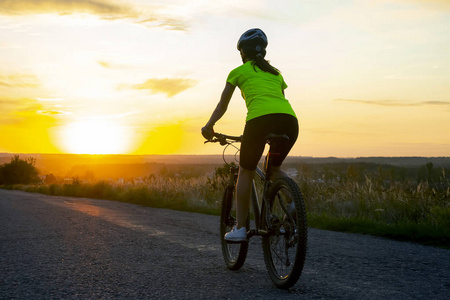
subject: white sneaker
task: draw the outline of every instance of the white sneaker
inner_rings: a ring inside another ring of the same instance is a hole
[[[245,227],[241,227],[240,229],[237,229],[235,225],[231,231],[225,234],[224,238],[226,241],[235,242],[242,242],[247,241],[247,232]]]

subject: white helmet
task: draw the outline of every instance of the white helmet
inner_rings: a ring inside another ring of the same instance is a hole
[[[242,34],[237,44],[237,49],[240,51],[242,47],[248,44],[249,46],[253,45],[256,47],[258,46],[263,48],[264,50],[267,46],[268,42],[267,37],[263,31],[261,29],[257,28],[253,28],[253,29],[248,30]]]

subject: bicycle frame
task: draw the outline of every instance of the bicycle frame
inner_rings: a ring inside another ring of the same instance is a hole
[[[269,150],[266,156],[265,167],[265,172],[257,166],[255,173],[263,183],[262,201],[259,201],[256,188],[255,178],[252,183],[252,192],[251,199],[255,222],[255,228],[250,230],[247,234],[248,238],[256,235],[265,236],[269,234],[267,228],[272,228],[270,210],[266,208],[266,215],[262,216],[263,205],[269,208],[269,200],[266,198],[271,184],[270,177],[272,165],[272,155],[278,155],[275,153],[271,153]],[[221,145],[226,146],[233,144],[229,140],[237,142],[240,142],[242,137],[231,136],[215,133],[215,138],[206,142],[220,142]],[[231,174],[230,179],[230,185],[236,186],[238,167],[236,166],[230,166],[230,170]],[[263,220],[265,216],[265,220],[266,228],[262,228]],[[282,204],[281,205],[283,210],[287,213],[286,207]],[[239,151],[240,148],[234,147]],[[224,157],[225,164],[227,163]]]
[[[221,247],[224,260],[228,268],[233,271],[238,270],[242,267],[246,259],[249,243],[248,239],[256,235],[262,236],[262,245],[265,264],[272,282],[278,287],[285,289],[289,288],[297,282],[302,272],[306,255],[307,237],[307,231],[306,214],[303,197],[298,186],[291,178],[283,176],[272,180],[271,175],[276,168],[273,164],[282,152],[288,137],[283,135],[270,134],[266,137],[266,141],[270,146],[263,168],[256,167],[256,175],[252,183],[251,194],[252,210],[254,214],[254,226],[250,226],[249,218],[247,218],[245,226],[248,230],[247,239],[239,241],[230,241],[225,238],[227,232],[236,226],[236,218],[234,192],[238,178],[239,168],[236,164],[229,163],[225,157],[225,151],[230,145],[236,149],[235,161],[239,162],[236,157],[239,152],[239,148],[231,144],[235,142],[241,142],[241,137],[235,137],[216,133],[208,142],[218,142],[225,147],[223,154],[224,161],[230,168],[229,180],[224,190],[220,218]],[[260,187],[258,180],[262,181],[263,192]],[[262,192],[259,196],[257,191]]]
[[[269,157],[268,160],[267,170],[265,174],[259,167],[258,166],[255,172],[258,177],[260,178],[263,183],[263,191],[261,205],[257,193],[255,179],[253,180],[252,185],[252,192],[251,199],[252,205],[255,221],[255,229],[251,229],[248,234],[248,238],[257,235],[263,236],[268,234],[267,230],[262,228],[263,218],[264,217],[266,218],[266,223],[270,229],[271,224],[270,221],[270,212],[267,208],[266,215],[262,217],[262,206],[264,205],[268,207],[269,205],[267,197],[267,193],[271,183],[269,179],[270,175],[268,177],[266,174],[270,174],[270,169],[271,163],[270,156],[270,152],[266,155]]]

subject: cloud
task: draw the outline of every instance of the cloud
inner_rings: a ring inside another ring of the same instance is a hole
[[[62,119],[59,115],[52,112],[47,109],[44,104],[40,103],[38,100],[24,97],[22,98],[6,98],[0,97],[0,130],[1,134],[0,141],[0,150],[7,152],[26,152],[28,151],[37,153],[44,152],[56,152],[61,151],[53,145],[52,138],[52,130],[62,124]]]
[[[58,115],[65,115],[72,114],[69,112],[62,111],[44,110],[40,110],[36,112],[37,114],[53,116]]]
[[[0,87],[15,88],[35,88],[40,86],[40,83],[36,76],[32,75],[24,74],[16,74],[12,75],[0,75]]]
[[[49,120],[56,120],[58,116],[72,114],[68,111],[64,111],[62,107],[57,107],[54,105],[49,105],[39,100],[25,97],[16,98],[4,97],[0,97],[0,125],[8,125],[26,122],[30,122],[35,119],[44,120],[45,116]]]
[[[171,30],[186,31],[187,29],[186,23],[184,20],[180,20],[173,18],[167,17],[163,17],[155,18],[157,17],[154,17],[139,21],[135,23],[142,24],[152,27],[160,27],[165,28]]]
[[[122,19],[138,19],[135,23],[142,24],[152,27],[162,27],[166,29],[183,31],[187,30],[187,25],[183,18],[177,19],[171,18],[158,12],[159,7],[142,6],[137,9],[136,7],[131,5],[127,2],[119,0],[0,0],[0,15],[17,15],[40,14],[50,14],[67,15],[85,13],[99,16],[100,18],[109,20]]]
[[[12,124],[17,123],[23,121],[23,116],[32,113],[36,114],[36,112],[42,108],[37,101],[29,98],[0,98],[0,125],[7,124]]]
[[[105,68],[110,68],[110,66],[111,68],[110,63],[102,61],[98,61],[97,63],[101,66]]]
[[[34,99],[24,97],[18,98],[11,98],[8,97],[4,98],[0,98],[0,114],[4,114],[14,112],[37,111],[37,110],[42,108],[42,107],[38,101]]]
[[[446,0],[371,0],[370,6],[371,5],[386,5],[386,4],[394,8],[400,4],[404,3],[407,4],[414,4],[419,7],[426,9],[438,11],[442,12],[448,10],[450,10],[450,1]],[[403,13],[407,12],[404,10],[402,10],[402,14]]]
[[[129,6],[117,1],[95,0],[13,0],[0,0],[0,13],[8,15],[38,14],[41,13],[54,13],[62,15],[76,13],[90,13],[112,18],[119,17],[131,16],[135,14],[130,6]]]
[[[17,101],[9,98],[0,98],[0,115],[4,114],[4,113],[8,112],[16,107]]]
[[[175,78],[172,79],[168,78],[162,79],[150,79],[143,83],[139,84],[133,86],[134,89],[143,90],[151,90],[152,94],[159,93],[165,93],[168,97],[172,97],[196,85],[197,85],[197,81],[191,79]]]
[[[405,0],[403,1],[409,2],[416,3],[425,7],[438,10],[450,10],[450,1],[446,0]]]
[[[122,64],[113,62],[105,61],[101,60],[103,61],[97,61],[97,64],[103,68],[106,69],[112,69],[116,70],[117,69],[124,70],[132,68],[134,66],[130,65]]]
[[[379,100],[373,101],[365,100],[343,99],[335,99],[334,101],[355,103],[373,105],[381,106],[394,107],[407,107],[430,106],[450,106],[450,101],[429,101],[411,102],[413,103],[408,102],[404,102],[393,100]]]

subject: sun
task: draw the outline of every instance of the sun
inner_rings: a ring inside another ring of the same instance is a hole
[[[71,123],[65,127],[62,134],[65,148],[68,153],[81,154],[121,154],[126,153],[129,143],[125,128],[120,125],[108,120],[88,120]]]

